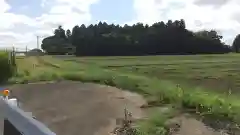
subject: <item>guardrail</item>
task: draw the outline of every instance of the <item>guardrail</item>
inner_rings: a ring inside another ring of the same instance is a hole
[[[48,129],[45,125],[33,118],[32,114],[29,113],[24,111],[19,107],[17,99],[6,99],[0,96],[0,119],[2,120],[3,124],[3,135],[56,135],[55,133]]]

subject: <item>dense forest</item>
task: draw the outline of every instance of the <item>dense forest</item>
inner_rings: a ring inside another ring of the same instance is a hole
[[[53,36],[48,37],[43,39],[41,47],[46,53],[59,55],[60,54],[73,53],[78,56],[120,56],[143,55],[158,55],[167,54],[171,55],[184,54],[200,54],[227,53],[232,51],[231,47],[222,42],[221,39],[224,38],[214,30],[204,30],[196,32],[191,31],[186,29],[185,21],[183,19],[174,21],[170,20],[165,23],[161,21],[153,24],[151,26],[140,23],[135,24],[131,26],[127,25],[122,26],[113,24],[108,24],[105,22],[99,22],[98,24],[86,26],[83,24],[80,26],[76,25],[72,30],[64,30],[61,25],[55,30]],[[239,50],[235,48],[236,51]]]

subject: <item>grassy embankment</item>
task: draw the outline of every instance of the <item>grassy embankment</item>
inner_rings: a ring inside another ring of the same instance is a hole
[[[240,124],[240,101],[236,95],[238,95],[238,89],[240,86],[240,70],[238,67],[240,66],[239,55],[232,55],[219,55],[185,56],[159,56],[137,57],[106,57],[66,58],[65,61],[48,57],[41,57],[40,59],[35,57],[21,58],[17,58],[18,71],[18,75],[14,77],[9,81],[13,82],[24,83],[31,81],[64,79],[81,81],[86,82],[95,82],[113,86],[138,92],[146,96],[150,104],[156,105],[169,104],[169,103],[181,108],[197,113],[204,117],[209,117],[217,119],[233,121]],[[160,119],[157,121],[153,121],[147,125],[155,124],[159,126],[163,126]],[[155,132],[156,129],[152,129],[148,132]]]
[[[11,75],[14,75],[16,70],[15,70],[16,68],[15,57],[16,56],[12,55],[12,53],[4,51],[0,51],[0,83],[2,83],[8,81],[9,78],[13,76]]]

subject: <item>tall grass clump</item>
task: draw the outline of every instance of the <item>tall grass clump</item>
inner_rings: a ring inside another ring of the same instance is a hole
[[[0,83],[2,83],[6,81],[15,74],[16,70],[15,54],[14,52],[0,51]]]

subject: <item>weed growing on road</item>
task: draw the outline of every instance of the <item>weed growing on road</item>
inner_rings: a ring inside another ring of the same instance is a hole
[[[127,109],[124,109],[124,118],[122,119],[118,119],[116,120],[116,124],[119,125],[119,126],[114,129],[113,133],[117,135],[139,135],[139,134],[135,128],[134,128],[132,124],[133,124],[132,115]]]

